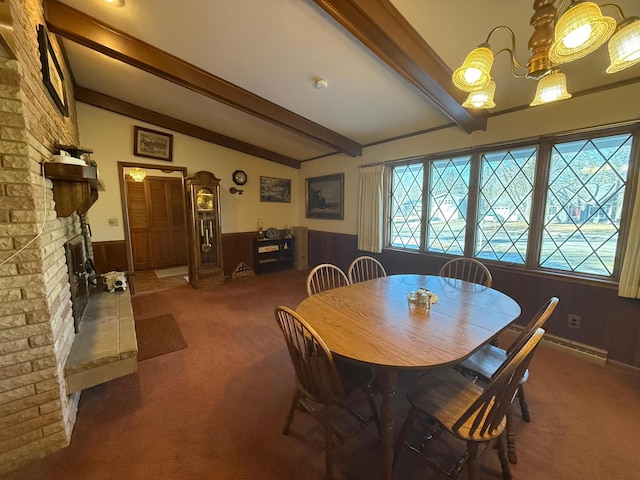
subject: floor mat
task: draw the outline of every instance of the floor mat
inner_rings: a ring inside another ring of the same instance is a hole
[[[151,358],[182,349],[186,348],[187,345],[177,324],[172,314],[166,314],[158,316],[135,320],[135,324],[138,347],[138,361]]]
[[[164,278],[174,276],[185,276],[188,272],[186,266],[179,266],[181,267],[167,268],[168,269],[153,270],[158,278]]]

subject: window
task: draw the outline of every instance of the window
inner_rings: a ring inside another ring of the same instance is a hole
[[[463,255],[466,226],[470,171],[470,156],[431,161],[430,163],[429,200],[429,219],[427,227],[428,251]]]
[[[517,149],[486,153],[481,156],[481,173],[479,195],[478,218],[476,229],[475,256],[481,259],[488,259],[505,261],[523,265],[526,261],[527,245],[530,228],[530,220],[533,197],[533,188],[537,147],[526,147]]]
[[[618,240],[624,195],[631,153],[632,135],[627,134],[601,138],[562,143],[553,146],[542,242],[541,267],[608,276],[613,275],[615,256]]]
[[[575,136],[570,140],[548,138],[536,143],[492,150],[474,150],[469,154],[425,158],[393,167],[391,171],[389,234],[388,246],[440,254],[461,255],[522,266],[526,268],[556,270],[578,274],[612,277],[616,275],[619,267],[616,263],[624,204],[632,200],[626,190],[628,172],[632,162],[632,145],[639,129],[623,131],[619,128],[616,134],[603,133],[580,137]]]

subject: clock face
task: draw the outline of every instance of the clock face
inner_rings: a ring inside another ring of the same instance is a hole
[[[196,201],[197,207],[199,211],[213,211],[213,193],[210,189],[206,187],[201,187],[197,192],[196,197]]]
[[[245,172],[241,170],[237,170],[233,172],[233,177],[232,175],[233,180],[236,185],[244,185],[247,181],[247,176]]]

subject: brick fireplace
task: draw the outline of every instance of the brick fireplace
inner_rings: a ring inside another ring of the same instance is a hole
[[[42,163],[52,157],[54,143],[79,144],[73,89],[65,68],[65,86],[69,107],[69,117],[63,116],[51,99],[42,82],[38,52],[37,25],[45,24],[42,2],[38,0],[5,0],[0,6],[10,10],[10,33],[13,37],[14,52],[0,58],[0,474],[68,445],[73,427],[80,393],[67,394],[63,370],[74,339],[71,296],[64,244],[82,232],[81,218],[75,213],[66,217],[57,217],[54,207],[52,183],[42,175]],[[50,38],[59,58],[63,58],[56,39]]]

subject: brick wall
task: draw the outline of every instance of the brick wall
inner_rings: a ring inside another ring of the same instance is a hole
[[[78,144],[78,134],[75,109],[68,71],[64,70],[70,117],[63,117],[54,105],[42,83],[36,30],[38,24],[45,24],[41,0],[10,0],[12,18],[17,50],[17,60],[0,58],[0,474],[31,460],[48,454],[68,444],[74,424],[79,394],[68,396],[65,390],[63,368],[74,338],[69,283],[65,260],[64,243],[81,231],[80,219],[76,214],[65,218],[56,218],[52,192],[52,183],[41,175],[42,163],[52,156],[54,142]],[[52,37],[52,43],[59,59],[63,59],[57,40]]]

